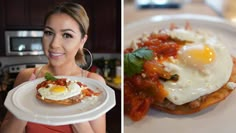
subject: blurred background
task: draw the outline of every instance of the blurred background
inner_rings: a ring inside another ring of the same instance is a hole
[[[8,91],[12,89],[16,77],[20,70],[27,68],[31,68],[46,64],[47,60],[43,53],[41,41],[43,28],[43,22],[45,14],[56,5],[62,2],[72,1],[81,4],[87,12],[90,19],[90,24],[87,43],[86,41],[85,47],[91,52],[91,56],[88,51],[84,51],[86,55],[87,65],[82,67],[103,76],[106,80],[108,85],[115,90],[117,104],[112,110],[107,113],[107,131],[115,133],[121,132],[121,99],[120,82],[121,38],[121,1],[117,0],[43,0],[37,1],[33,0],[0,0],[0,124],[6,113],[6,109],[3,104]],[[93,59],[90,59],[92,55]]]
[[[157,15],[179,14],[185,13],[196,14],[206,15],[213,16],[217,16],[222,17],[232,22],[236,22],[236,1],[234,0],[124,0],[124,26],[129,23],[146,18]]]

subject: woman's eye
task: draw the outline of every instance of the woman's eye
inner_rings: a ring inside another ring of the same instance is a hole
[[[46,31],[45,29],[44,34],[47,36],[53,35],[53,32],[49,31]]]
[[[64,33],[63,36],[65,38],[72,38],[72,35],[67,33]]]

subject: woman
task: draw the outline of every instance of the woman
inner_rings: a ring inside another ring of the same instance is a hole
[[[45,25],[43,39],[42,41],[44,49],[45,54],[49,60],[48,64],[40,68],[31,68],[23,70],[19,73],[17,77],[15,82],[15,86],[16,86],[26,81],[41,77],[44,77],[45,72],[49,72],[55,75],[82,76],[95,79],[105,83],[104,79],[100,76],[94,73],[91,73],[80,68],[77,64],[76,59],[78,60],[80,64],[85,64],[85,61],[83,51],[83,47],[87,39],[87,35],[89,24],[89,19],[86,12],[82,6],[78,4],[74,3],[63,3],[48,13],[45,18],[44,25]],[[20,120],[13,115],[9,112],[8,112],[2,124],[1,129],[1,133],[20,133],[24,132],[33,133],[42,132],[47,133],[60,132],[71,133],[69,132],[90,133],[105,133],[105,115],[102,116],[95,120],[87,122],[73,124],[71,125],[55,126],[43,125]]]

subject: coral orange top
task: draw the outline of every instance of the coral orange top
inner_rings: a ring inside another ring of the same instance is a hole
[[[28,121],[26,128],[26,132],[29,133],[73,133],[72,127],[70,125],[54,126],[40,124],[29,122]]]

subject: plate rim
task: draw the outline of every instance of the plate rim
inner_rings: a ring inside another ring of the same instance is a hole
[[[230,25],[234,27],[236,27],[236,24],[229,20],[227,20],[218,16],[213,16],[201,14],[181,13],[183,14],[173,14],[157,15],[143,18],[139,20],[135,21],[132,22],[125,25],[124,28],[124,32],[127,29],[134,27],[145,22],[150,21],[158,22],[171,20],[180,19],[189,19],[198,20],[202,20],[210,22],[215,22],[222,23]]]

